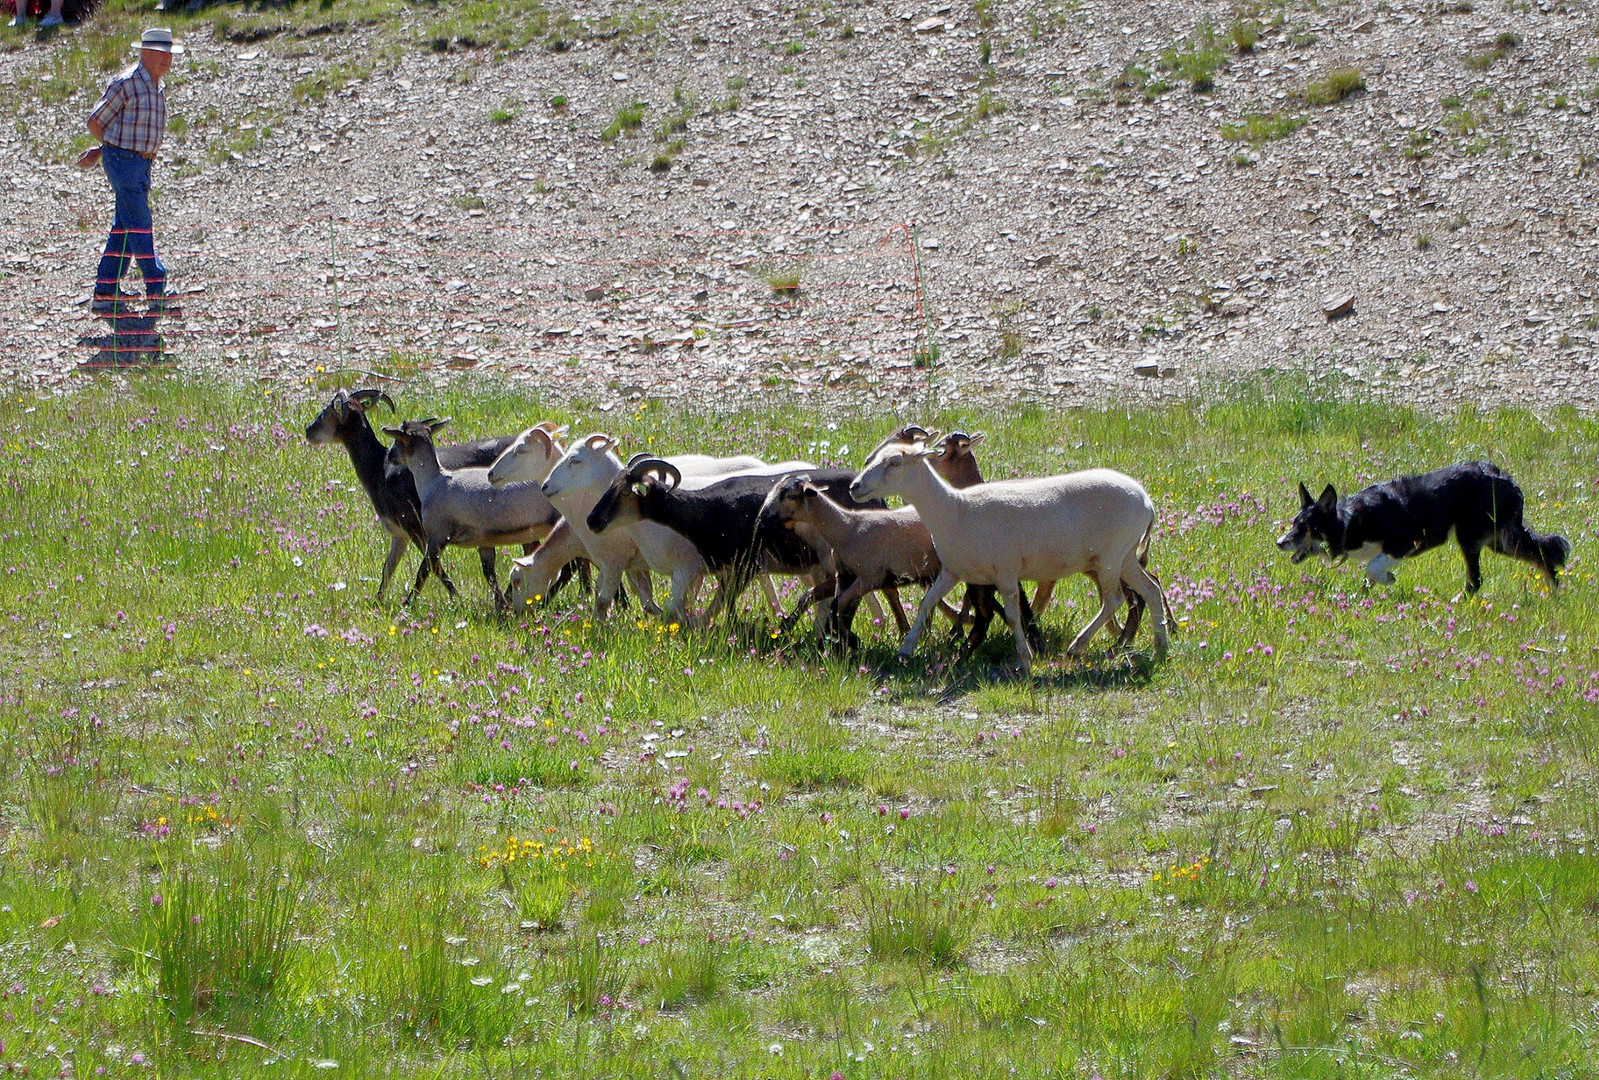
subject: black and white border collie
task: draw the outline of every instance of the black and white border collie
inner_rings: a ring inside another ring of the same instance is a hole
[[[1367,575],[1373,583],[1393,584],[1393,568],[1400,560],[1444,544],[1453,534],[1466,562],[1468,594],[1481,588],[1480,553],[1484,547],[1539,567],[1553,589],[1559,585],[1557,575],[1570,556],[1571,545],[1564,536],[1531,532],[1523,522],[1524,495],[1512,479],[1486,460],[1454,464],[1432,472],[1382,482],[1340,499],[1330,483],[1314,501],[1303,483],[1299,485],[1301,508],[1288,530],[1275,543],[1297,563],[1316,553],[1335,560],[1350,557],[1365,565]]]

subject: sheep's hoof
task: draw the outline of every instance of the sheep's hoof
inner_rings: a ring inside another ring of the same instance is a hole
[[[905,665],[909,664],[912,658],[910,653],[903,651],[899,651],[895,654],[900,664]]]

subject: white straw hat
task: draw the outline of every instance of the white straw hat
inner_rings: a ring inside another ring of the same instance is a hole
[[[144,31],[140,41],[131,44],[130,48],[134,50],[142,50],[146,49],[165,52],[173,54],[181,54],[184,50],[184,46],[174,41],[172,31],[166,28],[152,28]]]

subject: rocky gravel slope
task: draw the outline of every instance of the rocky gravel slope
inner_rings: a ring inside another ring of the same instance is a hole
[[[541,41],[510,54],[388,23],[253,33],[250,13],[196,18],[171,102],[178,124],[158,166],[158,228],[177,281],[193,291],[168,340],[176,363],[226,376],[296,381],[343,366],[422,379],[510,377],[601,407],[641,394],[749,401],[783,386],[825,402],[904,405],[934,390],[943,402],[1093,401],[1120,394],[1185,394],[1269,368],[1442,409],[1462,402],[1592,406],[1599,327],[1595,107],[1599,102],[1599,21],[1591,4],[1262,4],[1243,9],[1203,2],[731,5],[692,1],[667,8],[585,6],[558,50]],[[95,89],[49,94],[70,38],[27,39],[0,58],[0,88],[19,120],[1,136],[10,164],[4,271],[23,318],[4,330],[0,373],[12,380],[69,386],[93,326],[82,303],[110,206],[103,178],[63,164]],[[1341,68],[1347,96],[1325,103],[1327,78]]]

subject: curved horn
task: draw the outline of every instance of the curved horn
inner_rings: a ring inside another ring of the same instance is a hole
[[[396,406],[386,393],[376,388],[364,388],[349,393],[349,399],[360,404],[364,408],[379,403],[387,404],[392,412],[397,412]]]
[[[605,449],[614,444],[612,439],[608,435],[601,433],[592,433],[584,441],[583,445],[590,449]]]
[[[640,462],[653,459],[655,456],[647,452],[637,452],[630,457],[625,464],[626,468],[631,472],[634,466]]]
[[[651,474],[658,475],[667,485],[669,491],[681,485],[682,475],[675,465],[663,459],[655,457],[644,457],[631,461],[627,471],[628,483],[636,482]]]

